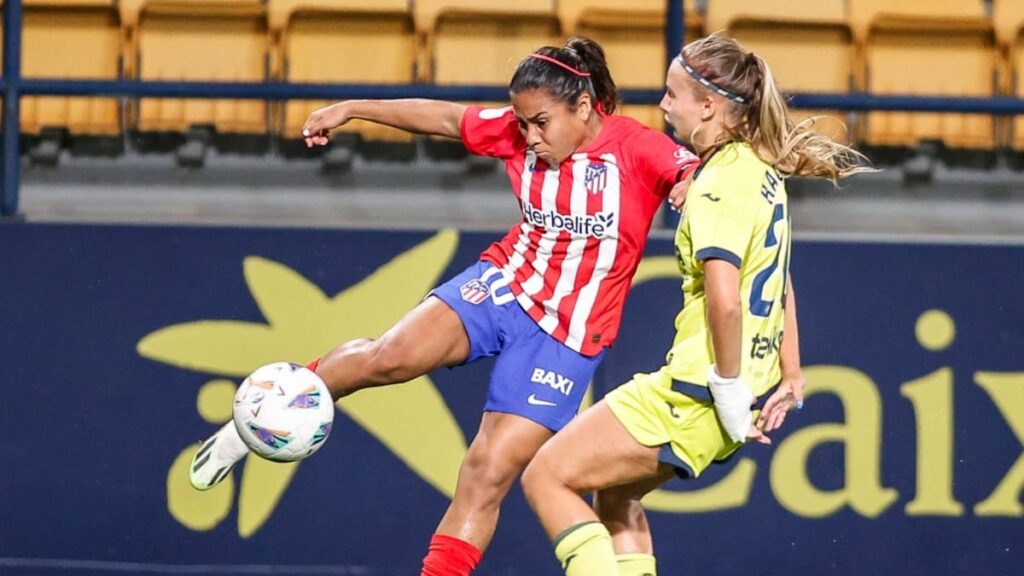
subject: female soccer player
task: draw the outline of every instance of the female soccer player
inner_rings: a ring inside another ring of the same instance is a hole
[[[692,479],[712,462],[729,456],[748,438],[768,444],[766,433],[782,425],[787,410],[802,399],[803,378],[800,372],[793,291],[788,288],[790,230],[785,178],[791,175],[838,178],[860,171],[861,156],[802,125],[794,127],[766,62],[730,39],[715,35],[688,44],[670,66],[661,108],[678,135],[689,142],[702,158],[675,238],[676,252],[683,279],[684,306],[676,319],[677,334],[664,366],[655,373],[636,375],[558,433],[538,453],[522,477],[526,496],[555,547],[556,556],[568,576],[655,576],[655,565],[650,537],[639,499],[674,475]],[[592,510],[579,493],[598,490]]]
[[[510,84],[511,107],[494,109],[430,100],[344,101],[312,113],[302,130],[308,146],[326,145],[329,131],[356,117],[413,132],[461,139],[470,152],[502,159],[523,217],[504,238],[487,249],[476,263],[440,287],[380,338],[345,342],[312,365],[337,398],[364,388],[408,381],[439,367],[465,364],[485,356],[497,356],[479,429],[462,464],[453,501],[437,529],[423,563],[422,575],[469,575],[493,537],[500,504],[511,485],[541,445],[574,416],[599,361],[616,338],[625,297],[641,257],[653,215],[668,196],[679,205],[699,160],[665,135],[615,114],[618,95],[599,44],[575,37],[560,48],[543,47],[520,62]],[[204,443],[203,459],[193,464],[192,484],[202,490],[216,484],[247,451],[230,422]]]

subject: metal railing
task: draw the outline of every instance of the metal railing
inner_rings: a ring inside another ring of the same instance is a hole
[[[0,81],[0,91],[3,95],[2,158],[0,165],[0,216],[11,217],[17,215],[20,178],[20,96],[27,95],[114,97],[131,98],[148,97],[255,99],[268,100],[305,99],[395,98],[414,97],[466,101],[485,101],[506,100],[508,93],[507,86],[447,86],[430,84],[378,85],[286,83],[276,82],[246,83],[140,81],[133,80],[93,81],[21,78],[21,44],[22,0],[7,0],[3,5],[4,27],[3,77]],[[828,94],[820,93],[793,93],[787,95],[791,106],[795,108],[859,111],[872,110],[885,111],[943,112],[1007,115],[1024,114],[1024,99],[1000,97],[992,98],[970,98],[872,95],[863,93]],[[667,61],[680,52],[684,38],[684,0],[667,0],[666,36]],[[661,90],[623,90],[620,94],[623,102],[633,104],[657,104],[662,96]]]

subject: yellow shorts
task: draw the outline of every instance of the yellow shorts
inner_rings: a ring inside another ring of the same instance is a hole
[[[661,448],[659,460],[675,467],[680,476],[696,478],[713,462],[726,459],[743,444],[731,440],[719,421],[707,387],[674,381],[664,368],[658,372],[636,374],[633,379],[610,392],[604,398],[613,413],[635,439],[644,446]],[[762,395],[757,404],[758,409],[774,389]],[[760,410],[754,412],[755,420]]]

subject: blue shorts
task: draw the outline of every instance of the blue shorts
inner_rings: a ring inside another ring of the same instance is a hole
[[[576,414],[596,369],[606,351],[592,357],[585,356],[569,348],[542,330],[517,302],[502,271],[487,262],[480,261],[432,291],[431,295],[438,297],[457,313],[468,335],[470,350],[466,364],[486,356],[498,356],[490,378],[487,401],[484,410],[518,415],[538,423],[554,431],[561,430]]]

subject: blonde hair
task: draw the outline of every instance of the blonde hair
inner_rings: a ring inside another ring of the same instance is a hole
[[[682,49],[680,60],[694,80],[728,100],[731,119],[724,123],[725,138],[748,142],[760,158],[786,175],[828,178],[835,184],[840,179],[857,173],[875,171],[864,155],[814,130],[815,117],[794,125],[785,101],[777,88],[770,68],[764,59],[746,50],[735,40],[718,34],[713,34],[689,44]]]

